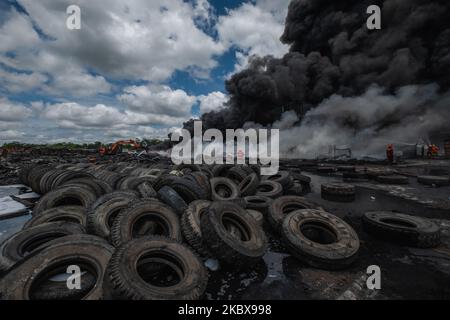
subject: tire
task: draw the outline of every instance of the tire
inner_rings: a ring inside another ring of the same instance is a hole
[[[297,210],[289,214],[283,221],[281,230],[282,238],[289,252],[295,257],[306,264],[320,269],[333,270],[337,270],[346,268],[356,260],[360,246],[359,238],[355,231],[343,220],[333,215],[320,210],[307,210]]]
[[[166,186],[164,186],[159,190],[157,195],[159,199],[173,209],[180,217],[187,208],[188,207],[186,203],[176,191],[170,187]]]
[[[235,166],[230,169],[229,169],[227,173],[227,177],[237,184],[241,183],[246,177],[249,174],[240,166]]]
[[[68,185],[70,186],[65,186],[52,191],[43,196],[36,205],[33,210],[33,215],[36,215],[48,209],[56,207],[63,205],[80,205],[87,209],[94,203],[97,197],[91,190],[83,188],[77,185],[72,186]]]
[[[81,275],[80,280],[80,289],[68,290],[67,285],[67,280],[57,281],[48,281],[44,283],[35,290],[32,295],[32,299],[41,301],[64,300],[78,300],[85,296],[95,285],[96,281],[96,277],[90,273],[86,273]]]
[[[264,221],[264,217],[262,213],[259,211],[251,209],[247,209],[247,211],[258,223],[258,224],[262,226]]]
[[[388,184],[395,184],[404,185],[409,183],[409,181],[407,177],[399,175],[390,175],[388,176],[378,176],[376,180],[381,183]]]
[[[108,280],[112,287],[113,297],[118,299],[145,300],[192,300],[201,298],[206,288],[208,276],[205,268],[199,258],[194,255],[189,249],[176,241],[160,237],[148,237],[140,239],[134,240],[118,248],[114,254],[108,266]],[[164,286],[158,284],[146,282],[156,278],[156,272],[161,272],[161,269],[150,268],[153,272],[146,272],[146,263],[153,267],[156,264],[160,266],[164,265],[169,268],[178,275],[179,279],[177,283]]]
[[[213,167],[212,172],[214,177],[226,177],[229,170],[233,167],[232,165],[224,164],[218,164]]]
[[[445,177],[435,176],[418,176],[417,179],[418,182],[422,184],[429,185],[443,186],[447,186],[450,185],[450,179]]]
[[[272,202],[268,209],[268,213],[267,217],[268,221],[273,228],[277,231],[281,231],[283,221],[288,214],[296,210],[305,209],[321,209],[320,207],[302,197],[294,196],[284,196],[280,197]]]
[[[89,233],[108,240],[110,239],[111,229],[114,223],[114,222],[121,210],[129,208],[134,202],[138,201],[137,197],[134,193],[117,191],[106,195],[105,195],[96,200],[93,205],[89,208],[87,218],[87,231]]]
[[[66,171],[67,170],[59,169],[52,169],[54,170],[47,171],[41,178],[39,182],[39,187],[43,195],[44,194],[45,194],[52,190],[52,184],[55,179],[60,175],[65,173]]]
[[[346,197],[351,196],[355,196],[356,192],[356,187],[350,184],[336,183],[326,183],[328,184],[323,184],[321,185],[321,189],[322,195],[324,194],[334,196],[342,196]]]
[[[288,195],[299,196],[303,193],[303,189],[302,185],[298,183],[294,183],[293,186],[284,192],[284,195]]]
[[[308,176],[298,173],[291,173],[293,177],[294,182],[298,182],[299,183],[303,186],[309,186],[311,182],[311,178]]]
[[[251,173],[253,174],[248,175],[238,186],[240,196],[244,197],[248,196],[252,196],[256,194],[259,183],[259,181],[258,177],[256,173]]]
[[[363,215],[362,220],[364,229],[369,233],[381,239],[389,240],[402,245],[421,248],[430,248],[438,246],[441,241],[441,232],[440,227],[429,219],[404,214],[389,212],[368,212]]]
[[[77,178],[63,183],[62,182],[61,186],[74,185],[81,185],[89,187],[97,196],[98,197],[100,197],[105,194],[113,192],[113,188],[107,183],[98,179],[92,178]]]
[[[57,188],[63,184],[75,179],[91,179],[95,178],[92,175],[85,172],[67,171],[63,172],[63,173],[56,176],[51,185],[51,190],[53,190]]]
[[[96,281],[89,292],[84,292],[80,295],[70,296],[70,299],[99,300],[103,297],[103,281],[107,265],[113,253],[113,248],[104,240],[94,236],[78,234],[65,237],[52,241],[45,250],[41,250],[35,253],[18,265],[0,280],[0,295],[2,300],[27,300],[39,298],[34,296],[34,292],[37,286],[45,280],[56,274],[60,274],[62,270],[66,269],[61,266],[76,265],[90,269],[96,276]],[[63,299],[68,297],[65,295],[57,297]],[[43,290],[37,290],[39,293]]]
[[[156,197],[156,192],[152,187],[156,180],[150,177],[144,177],[128,177],[123,180],[118,187],[119,190],[137,190],[140,185],[144,183],[148,183],[152,189],[152,194],[148,197]]]
[[[184,200],[188,204],[196,200],[208,200],[208,193],[196,183],[192,181],[185,179],[177,177],[176,179],[172,180],[169,186],[177,192]]]
[[[67,222],[80,224],[81,226],[86,227],[87,225],[87,213],[85,208],[81,206],[62,206],[60,207],[52,208],[42,212],[40,214],[33,216],[33,218],[25,223],[23,230],[31,228],[45,223],[54,222]]]
[[[267,247],[267,240],[264,232],[262,228],[254,218],[244,209],[230,202],[216,202],[211,205],[207,214],[201,217],[201,229],[204,240],[207,244],[209,249],[217,258],[225,263],[236,266],[243,266],[249,263],[256,262],[265,254]],[[239,239],[234,236],[229,232],[227,224],[238,228],[241,232],[243,238]]]
[[[119,247],[124,243],[132,240],[136,238],[153,235],[158,235],[167,237],[182,242],[180,222],[178,217],[171,208],[158,201],[143,200],[133,204],[130,208],[122,211],[115,220],[111,233],[111,241],[115,247]]]
[[[159,189],[166,185],[171,186],[172,181],[173,181],[180,178],[174,175],[164,174],[166,175],[160,175],[162,176],[158,177],[156,181],[155,180],[154,189],[157,191],[159,191]]]
[[[199,172],[201,171],[201,167],[199,165],[193,164],[182,164],[174,166],[173,170],[182,171],[184,169],[188,169],[192,172]]]
[[[203,172],[193,172],[184,177],[185,178],[194,182],[201,188],[202,188],[206,195],[207,195],[207,199],[211,199],[211,190],[210,179],[207,174],[202,171]]]
[[[53,168],[51,165],[40,165],[31,169],[28,176],[29,184],[29,185],[33,191],[39,194],[43,194],[40,188],[40,181],[43,175]]]
[[[263,196],[268,197],[274,199],[280,197],[283,193],[283,188],[281,184],[277,182],[268,180],[264,181],[261,181],[257,189],[258,190],[256,194],[258,196]]]
[[[273,199],[267,197],[261,196],[249,196],[244,198],[245,204],[245,208],[259,211],[265,215],[267,215],[269,206],[270,206],[273,200]]]
[[[32,165],[25,165],[27,166],[23,166],[19,172],[19,179],[22,184],[29,186],[30,184],[28,177],[31,170],[34,166]]]
[[[0,247],[0,271],[5,272],[15,265],[15,264],[34,252],[46,247],[50,241],[65,236],[75,234],[81,234],[85,233],[85,228],[78,224],[63,222],[53,222],[39,225],[35,227],[23,230],[17,233],[2,243]]]
[[[191,203],[185,211],[182,216],[181,223],[181,227],[184,238],[189,245],[202,257],[208,257],[212,256],[206,244],[203,239],[201,229],[201,218],[203,214],[208,213],[209,206],[212,205],[210,201],[203,200],[199,200]]]
[[[265,177],[264,181],[272,181],[277,182],[281,184],[283,188],[283,190],[286,190],[293,186],[293,180],[289,171],[280,171],[275,175]]]
[[[212,193],[212,201],[228,201],[239,198],[239,191],[238,187],[231,179],[227,178],[218,177],[210,180],[211,187]]]
[[[259,180],[261,180],[261,169],[259,165],[255,164],[249,164],[249,166],[253,171],[253,172],[257,174]]]

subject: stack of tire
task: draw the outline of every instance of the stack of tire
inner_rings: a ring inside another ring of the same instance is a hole
[[[266,233],[269,229],[284,240],[287,249],[296,257],[310,266],[328,269],[345,268],[356,259],[360,241],[353,229],[342,220],[299,196],[303,187],[309,184],[307,177],[285,171],[271,177],[261,177],[258,166],[235,166],[225,165],[207,166],[185,165],[175,166],[115,164],[95,165],[42,165],[23,169],[21,180],[43,195],[33,209],[32,218],[23,229],[0,246],[0,299],[200,299],[206,289],[208,274],[203,261],[212,258],[234,268],[251,267],[264,256],[268,245]],[[78,267],[81,274],[81,286],[69,290],[66,279],[61,280],[59,276],[72,266]]]

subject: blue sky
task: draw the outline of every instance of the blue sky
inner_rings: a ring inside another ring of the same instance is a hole
[[[289,48],[279,42],[289,0],[274,1],[266,0],[241,1],[175,0],[156,1],[138,0],[0,0],[0,144],[10,141],[45,142],[72,141],[76,142],[103,141],[140,137],[163,137],[189,119],[212,110],[219,110],[228,98],[224,88],[224,79],[245,67],[250,54],[282,56]],[[79,5],[81,12],[81,30],[68,30],[66,8],[73,4]]]

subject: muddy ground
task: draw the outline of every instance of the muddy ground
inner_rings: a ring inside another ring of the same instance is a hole
[[[358,189],[355,201],[348,203],[335,202],[323,200],[320,194],[320,187],[323,182],[342,181],[341,173],[318,174],[310,163],[303,167],[300,161],[289,162],[289,167],[295,166],[301,168],[303,173],[312,178],[311,188],[303,191],[305,197],[320,204],[326,210],[346,220],[357,232],[361,241],[361,251],[358,259],[349,269],[342,271],[325,271],[307,267],[290,255],[283,247],[278,238],[271,233],[270,229],[266,228],[270,241],[270,248],[261,262],[250,270],[237,271],[230,268],[221,267],[218,271],[212,271],[206,294],[206,299],[450,299],[450,187],[425,186],[417,183],[416,175],[431,174],[450,177],[450,160],[420,160],[412,161],[391,167],[401,174],[409,177],[409,185],[385,185],[370,181],[354,183]],[[431,249],[419,249],[404,247],[375,239],[361,229],[360,216],[365,212],[384,210],[402,212],[433,219],[442,226],[442,243],[439,247]],[[71,157],[52,156],[12,161],[1,160],[0,165],[0,185],[7,185],[19,183],[17,173],[20,167],[31,162],[87,162],[86,155],[71,155]],[[30,218],[31,214],[25,214],[17,217],[0,221],[0,242],[21,229],[22,225]],[[378,265],[381,269],[381,290],[370,290],[366,288],[367,268],[371,265]],[[25,191],[20,189],[0,188],[0,198],[14,193],[18,194]],[[383,164],[356,163],[356,167],[386,168]],[[128,161],[137,161],[131,157]]]

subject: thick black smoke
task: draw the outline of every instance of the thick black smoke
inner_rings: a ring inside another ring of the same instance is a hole
[[[284,32],[280,41],[291,45],[290,52],[280,59],[276,59],[270,56],[252,58],[248,68],[234,75],[225,85],[230,97],[227,108],[220,111],[204,114],[202,118],[205,128],[240,128],[247,122],[269,125],[280,119],[283,111],[282,106],[300,106],[305,109],[314,108],[326,99],[333,95],[352,97],[361,95],[374,85],[384,89],[386,94],[394,94],[398,89],[407,85],[424,85],[432,83],[437,84],[439,93],[447,91],[450,86],[450,0],[293,0],[290,4]],[[366,24],[368,16],[366,11],[369,6],[375,4],[381,6],[382,30],[368,30]],[[190,127],[192,123],[185,123],[186,127]]]

